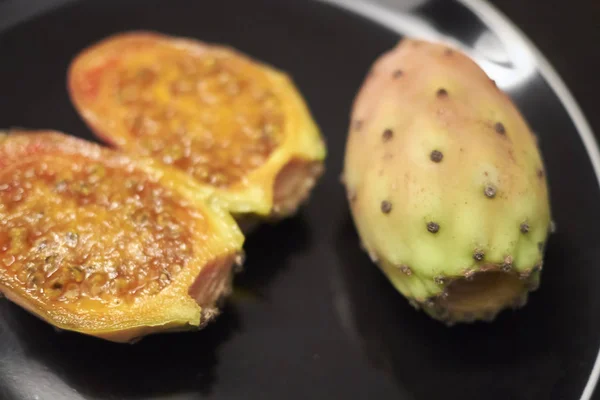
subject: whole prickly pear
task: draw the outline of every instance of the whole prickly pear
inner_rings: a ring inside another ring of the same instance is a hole
[[[542,159],[533,134],[516,107],[476,63],[460,52],[439,44],[406,38],[377,60],[355,99],[345,157],[344,180],[355,225],[365,248],[394,286],[417,308],[422,308],[433,318],[450,323],[493,319],[502,309],[525,305],[529,291],[535,290],[539,284],[545,244],[551,224],[549,197]]]

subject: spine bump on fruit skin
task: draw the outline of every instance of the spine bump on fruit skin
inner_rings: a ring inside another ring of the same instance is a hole
[[[476,249],[473,254],[473,258],[477,261],[483,261],[485,254],[482,250],[478,249]]]
[[[527,294],[539,286],[545,245],[552,230],[546,174],[535,136],[515,106],[478,65],[461,52],[440,44],[404,39],[394,48],[377,59],[354,100],[344,162],[344,182],[354,222],[365,249],[398,291],[405,296],[413,307],[449,324],[493,319],[503,309],[523,306],[527,301]]]
[[[391,129],[387,129],[383,132],[382,137],[384,142],[386,142],[392,139],[393,137],[393,132]]]
[[[431,153],[430,157],[432,161],[437,163],[441,162],[443,158],[443,154],[439,151],[437,150],[433,150]]]
[[[389,201],[385,200],[387,201],[382,201],[381,206],[381,210],[384,214],[388,214],[391,212],[392,208],[392,204]]]
[[[440,228],[439,224],[438,224],[434,222],[429,222],[427,225],[427,230],[432,233],[436,233],[438,232]]]
[[[404,265],[400,266],[400,269],[405,275],[410,276],[412,273],[411,269],[407,265]]]

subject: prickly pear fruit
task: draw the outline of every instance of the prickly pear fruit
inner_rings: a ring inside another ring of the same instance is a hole
[[[326,149],[321,133],[300,93],[289,76],[232,48],[153,32],[125,32],[108,37],[86,48],[75,57],[68,70],[68,88],[73,105],[86,123],[100,138],[127,152],[150,156],[187,173],[212,190],[215,198],[245,223],[256,218],[283,218],[293,214],[308,197],[323,172]]]
[[[11,131],[8,135],[0,134],[0,292],[12,301],[58,328],[78,332],[116,342],[129,342],[153,333],[193,329],[204,326],[218,314],[219,300],[230,293],[233,265],[241,254],[244,239],[235,222],[229,214],[203,201],[201,188],[183,172],[166,168],[153,161],[119,153],[59,132],[35,131]]]
[[[508,307],[525,305],[529,293],[539,285],[545,244],[551,223],[550,205],[543,163],[534,135],[516,107],[476,63],[462,53],[441,44],[405,39],[377,60],[355,99],[346,150],[343,177],[355,225],[365,248],[394,286],[417,308],[421,308],[432,317],[450,323],[494,319],[499,312]]]

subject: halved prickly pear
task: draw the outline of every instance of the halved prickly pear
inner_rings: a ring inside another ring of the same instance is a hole
[[[232,264],[240,253],[243,237],[232,217],[223,211],[202,201],[202,190],[194,180],[177,170],[163,168],[155,161],[138,159],[53,131],[17,131],[0,135],[0,289],[6,297],[58,328],[79,332],[117,342],[128,342],[151,333],[195,328],[207,323],[218,312],[217,301],[230,291]]]
[[[433,317],[450,323],[494,318],[505,307],[525,305],[528,292],[537,288],[540,278],[544,247],[550,227],[550,205],[542,158],[531,130],[515,106],[476,63],[460,52],[439,44],[407,39],[378,59],[355,99],[346,151],[344,177],[353,217],[364,246],[396,288],[416,307],[421,307]]]
[[[186,172],[200,182],[210,186],[227,209],[244,218],[250,215],[283,217],[292,214],[307,197],[322,172],[326,149],[319,130],[301,96],[288,76],[233,49],[188,39],[147,32],[130,32],[109,37],[81,52],[72,62],[68,75],[69,90],[73,104],[85,121],[96,134],[121,149],[153,157]]]

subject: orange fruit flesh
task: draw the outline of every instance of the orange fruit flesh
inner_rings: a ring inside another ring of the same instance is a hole
[[[176,40],[149,33],[111,39],[87,50],[75,60],[70,79],[71,92],[76,104],[100,136],[120,147],[153,157],[186,172],[199,181],[221,188],[245,183],[245,177],[251,172],[261,167],[284,140],[285,120],[282,106],[267,75],[258,64],[243,56],[223,48],[211,47],[181,39]]]
[[[193,258],[192,233],[205,232],[207,228],[198,212],[146,174],[135,169],[112,166],[110,161],[89,160],[83,155],[45,155],[33,154],[5,167],[0,172],[0,272],[2,284],[46,306],[66,308],[72,311],[109,308],[138,302],[163,290]]]

